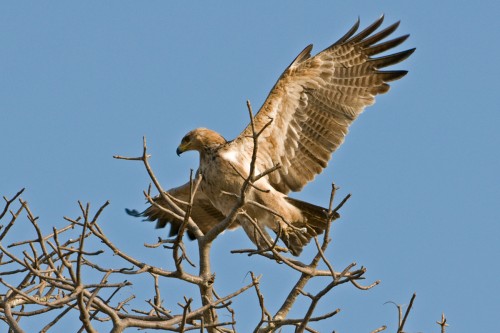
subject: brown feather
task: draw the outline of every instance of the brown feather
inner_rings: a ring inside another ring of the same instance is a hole
[[[280,162],[283,168],[268,176],[271,185],[283,193],[299,190],[325,168],[331,155],[343,142],[350,125],[363,111],[365,107],[373,104],[375,95],[387,92],[390,87],[387,83],[398,79],[406,75],[407,71],[379,71],[378,69],[393,65],[402,61],[413,53],[414,49],[404,51],[376,58],[371,57],[396,47],[406,40],[408,35],[395,38],[385,42],[382,40],[392,34],[399,25],[399,21],[377,32],[384,19],[383,15],[379,19],[357,34],[359,19],[345,35],[325,50],[310,58],[310,45],[305,49],[284,72],[271,91],[266,101],[254,119],[256,130],[260,130],[273,118],[272,122],[262,134],[259,146],[258,167],[260,171],[267,169]],[[252,133],[249,125],[232,144],[237,145],[248,144]]]
[[[191,213],[191,217],[204,234],[226,217],[220,211],[216,209],[205,194],[199,189],[195,195]],[[153,205],[152,205],[140,214],[134,210],[126,210],[129,215],[140,217],[144,217],[148,221],[156,221],[156,228],[163,228],[170,224],[170,229],[169,236],[176,236],[183,221],[172,214],[170,214]],[[189,202],[190,190],[189,182],[179,187],[171,189],[167,192],[174,197],[185,202]],[[171,208],[160,195],[152,198],[157,204],[167,209]],[[187,206],[176,202],[181,209],[186,210]],[[188,234],[192,240],[194,237],[188,230]]]
[[[312,238],[322,233],[327,226],[328,216],[327,211],[325,208],[308,203],[303,201],[288,197],[286,197],[286,201],[299,209],[304,217],[304,222],[300,223],[295,223],[294,226],[298,228],[307,228],[305,233],[298,230],[290,230],[283,234],[281,237],[287,247],[293,255],[298,256],[302,251],[303,247],[309,243]]]

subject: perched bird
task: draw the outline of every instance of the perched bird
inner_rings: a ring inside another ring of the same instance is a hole
[[[259,133],[254,176],[278,165],[278,169],[257,180],[249,190],[245,209],[247,216],[239,215],[233,227],[242,226],[249,237],[259,248],[265,248],[265,241],[254,229],[250,217],[264,230],[268,228],[279,234],[281,239],[292,254],[298,256],[311,238],[323,232],[326,227],[326,210],[318,206],[288,197],[289,192],[299,191],[326,167],[331,155],[343,142],[350,125],[363,111],[365,107],[374,104],[376,94],[386,93],[389,89],[388,83],[406,76],[408,71],[380,69],[400,62],[410,56],[415,49],[378,57],[374,56],[398,46],[407,39],[407,35],[383,41],[397,29],[399,21],[377,32],[383,21],[383,16],[357,34],[359,19],[345,35],[332,45],[311,58],[312,45],[307,46],[281,75],[254,119],[254,132]],[[252,128],[249,124],[238,137],[230,142],[214,131],[204,128],[194,129],[185,135],[177,149],[177,155],[192,150],[198,151],[200,155],[199,173],[203,176],[195,196],[191,216],[204,234],[225,218],[236,204],[244,181],[249,175],[254,145]],[[176,235],[182,221],[153,205],[141,213],[128,210],[128,214],[145,217],[152,221],[157,220],[156,227],[162,228],[171,223],[170,236]],[[188,201],[191,186],[187,183],[179,187],[171,189],[167,192],[180,200]],[[159,205],[170,208],[160,195],[154,199]],[[271,239],[266,232],[264,237]]]

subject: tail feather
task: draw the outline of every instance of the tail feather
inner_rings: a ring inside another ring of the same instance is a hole
[[[301,229],[305,228],[305,230],[298,230],[290,228],[280,236],[284,242],[292,254],[296,256],[300,255],[304,246],[309,243],[313,237],[323,233],[327,226],[328,220],[328,210],[322,207],[303,201],[287,197],[286,200],[301,211],[304,217],[303,221],[292,222],[293,226]]]

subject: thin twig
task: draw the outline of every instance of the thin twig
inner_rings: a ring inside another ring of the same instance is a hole
[[[411,309],[413,305],[413,303],[416,297],[416,293],[414,293],[407,308],[404,316],[398,329],[398,333],[402,333],[405,324]]]
[[[437,321],[436,323],[441,326],[441,333],[446,333],[446,327],[448,327],[447,320],[445,317],[444,313],[442,313],[441,321]]]

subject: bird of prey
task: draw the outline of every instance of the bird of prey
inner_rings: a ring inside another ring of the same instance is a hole
[[[308,45],[293,61],[278,79],[261,108],[254,118],[254,130],[249,124],[235,140],[229,141],[214,131],[204,128],[194,129],[185,135],[177,149],[177,155],[192,150],[198,151],[200,156],[199,171],[203,178],[195,195],[191,216],[202,232],[206,233],[225,218],[236,204],[244,181],[249,175],[254,145],[253,134],[259,132],[254,174],[256,175],[279,165],[278,169],[259,179],[250,188],[247,196],[249,201],[244,208],[246,215],[240,214],[231,228],[242,226],[249,237],[260,249],[265,247],[264,237],[271,239],[267,232],[262,237],[257,233],[250,218],[264,230],[268,228],[276,232],[292,254],[298,256],[311,238],[323,232],[326,227],[327,221],[324,208],[289,197],[287,193],[299,191],[326,167],[332,153],[342,144],[351,124],[363,111],[366,107],[374,103],[376,95],[386,93],[389,89],[388,83],[401,78],[408,73],[402,70],[380,70],[404,60],[412,54],[415,48],[383,56],[378,55],[399,45],[407,39],[408,35],[386,40],[397,29],[399,21],[377,32],[383,21],[383,16],[358,33],[359,19],[347,33],[332,45],[311,57],[312,45]],[[131,215],[142,216],[151,221],[157,221],[156,228],[162,228],[170,224],[170,237],[177,234],[182,220],[152,205],[143,212],[127,211]],[[168,190],[169,195],[184,201],[189,201],[190,183]],[[161,206],[170,208],[160,195],[153,199]]]

